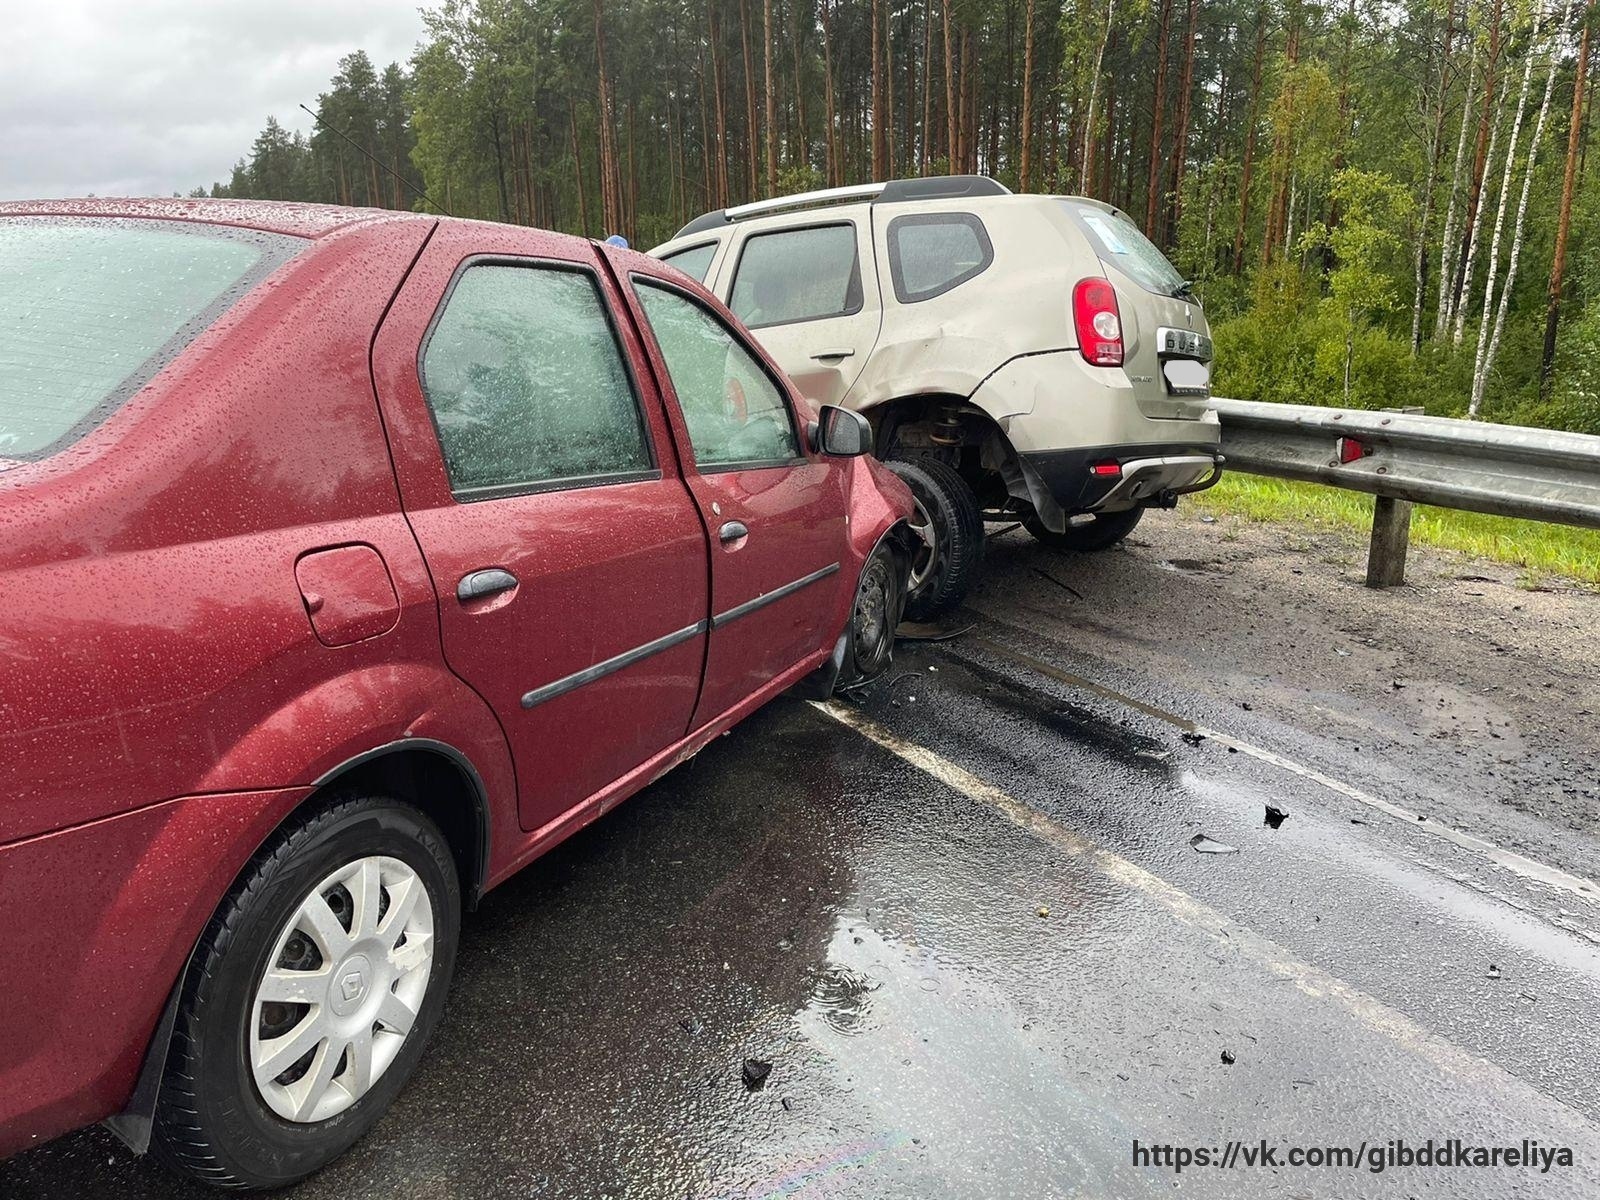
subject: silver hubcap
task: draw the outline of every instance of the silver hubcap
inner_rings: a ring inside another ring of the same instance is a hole
[[[414,870],[397,858],[375,856],[359,859],[333,872],[314,888],[281,930],[252,1003],[249,1052],[253,1076],[262,1098],[278,1116],[298,1124],[325,1120],[358,1101],[393,1062],[413,1026],[425,996],[433,960],[433,910],[424,884]]]
[[[908,593],[915,594],[933,574],[937,559],[937,537],[933,519],[920,498],[914,496],[914,511],[910,521],[910,528],[916,540],[907,585]]]

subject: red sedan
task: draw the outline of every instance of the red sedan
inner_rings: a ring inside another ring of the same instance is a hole
[[[462,912],[493,887],[783,691],[825,693],[887,667],[907,574],[909,492],[870,457],[865,422],[844,410],[809,411],[771,361],[711,295],[668,266],[626,250],[528,229],[407,214],[238,201],[0,203],[0,779],[0,944],[8,1017],[0,1026],[0,1156],[101,1119],[135,1147],[216,1185],[269,1187],[303,1177],[343,1151],[375,1122],[414,1070],[449,986]]]

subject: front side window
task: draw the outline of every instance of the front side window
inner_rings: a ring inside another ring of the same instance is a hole
[[[1062,201],[1103,262],[1115,267],[1148,291],[1165,296],[1175,296],[1183,292],[1185,280],[1154,243],[1150,241],[1125,214],[1074,201]]]
[[[522,490],[644,474],[654,469],[633,389],[601,296],[587,272],[550,267],[481,264],[468,267],[457,279],[426,343],[421,362],[423,389],[436,424],[452,488],[457,496]]]
[[[637,293],[664,360],[686,422],[697,466],[704,470],[793,460],[800,454],[786,398],[751,353],[704,307],[681,294],[636,278]]]
[[[854,224],[844,223],[754,235],[747,239],[741,252],[728,307],[751,329],[855,314],[862,309],[862,288]]]
[[[892,280],[897,298],[901,303],[914,303],[936,297],[977,276],[993,262],[993,250],[985,228],[977,216],[965,213],[901,215],[890,222],[887,237]]]
[[[146,220],[29,217],[0,219],[0,459],[37,460],[55,453],[100,423],[263,277],[309,244],[303,239],[195,223]]]
[[[693,278],[703,284],[718,247],[718,243],[712,242],[686,249],[665,257],[663,261]]]

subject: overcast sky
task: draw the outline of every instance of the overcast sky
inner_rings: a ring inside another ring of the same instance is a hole
[[[422,32],[417,0],[18,0],[4,4],[5,45],[0,66],[0,200],[107,195],[168,195],[226,179],[270,114],[290,129],[307,129],[312,122],[296,105],[314,105],[344,53],[365,48],[380,71],[389,61],[408,59]]]

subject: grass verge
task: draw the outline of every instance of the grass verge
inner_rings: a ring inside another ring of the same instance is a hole
[[[1416,505],[1413,515],[1412,542],[1458,551],[1477,558],[1523,567],[1523,585],[1537,587],[1543,575],[1556,576],[1600,588],[1600,531]],[[1371,528],[1372,497],[1326,486],[1232,473],[1217,486],[1192,498],[1192,502],[1203,511],[1265,522],[1295,522],[1325,529],[1351,530],[1366,533]]]

